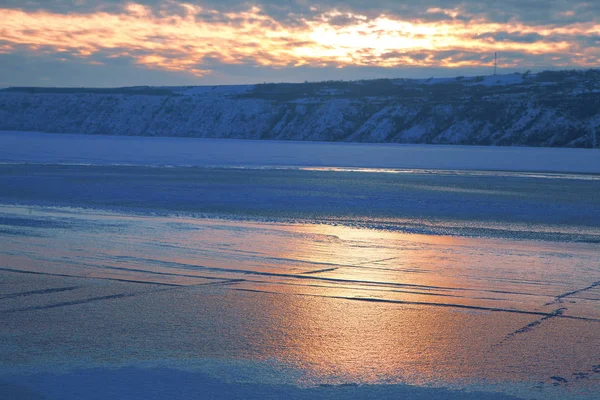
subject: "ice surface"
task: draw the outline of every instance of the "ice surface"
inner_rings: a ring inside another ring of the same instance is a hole
[[[127,164],[134,165],[213,166],[279,166],[377,168],[516,171],[600,173],[600,149],[569,149],[547,148],[456,146],[442,145],[414,145],[267,141],[229,140],[192,138],[157,138],[110,136],[66,135],[23,132],[0,132],[0,162],[59,163],[83,163],[99,165]]]
[[[143,398],[403,398],[483,398],[596,399],[600,384],[600,293],[600,182],[595,151],[529,149],[466,148],[93,137],[5,133],[0,136],[0,370],[0,393],[18,398],[83,399],[114,397]]]
[[[98,208],[147,214],[207,216],[239,220],[252,219],[264,221],[303,222],[350,226],[424,234],[518,238],[592,242],[600,242],[599,181],[594,175],[562,175],[413,171],[405,173],[361,173],[350,170],[201,168],[14,164],[0,165],[1,203]]]
[[[113,398],[133,400],[190,399],[230,400],[275,399],[306,400],[331,400],[336,399],[359,400],[370,399],[374,400],[408,398],[418,400],[436,399],[441,400],[517,400],[512,396],[487,392],[469,392],[435,388],[426,388],[404,385],[388,385],[384,386],[368,385],[353,385],[325,386],[310,388],[299,388],[295,386],[253,383],[237,383],[225,382],[207,374],[164,368],[150,368],[129,367],[118,369],[93,369],[76,371],[66,374],[38,374],[15,380],[9,384],[0,384],[0,391],[9,399],[36,400],[85,400]]]
[[[600,375],[596,373],[599,314],[592,291],[599,280],[597,244],[417,235],[340,226],[233,221],[114,213],[73,209],[5,206],[1,209],[3,234],[0,275],[1,354],[0,379],[16,390],[39,391],[53,398],[86,395],[92,397],[98,381],[108,382],[103,390],[146,393],[148,382],[157,373],[176,380],[182,393],[201,389],[239,396],[243,386],[251,398],[260,394],[346,398],[409,395],[448,398],[470,398],[468,393],[408,387],[401,384],[494,392],[534,398],[593,398]],[[175,386],[166,383],[157,398],[167,398]],[[562,377],[568,382],[555,387],[553,377]],[[367,386],[322,387],[347,384]]]

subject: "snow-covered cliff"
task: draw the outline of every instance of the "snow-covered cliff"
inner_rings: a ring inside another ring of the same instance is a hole
[[[265,84],[249,86],[183,87],[142,87],[106,89],[11,88],[0,91],[0,130],[123,135],[334,141],[500,145],[600,147],[600,70],[588,70],[445,79],[411,80],[381,80],[346,82],[341,81],[297,84]]]

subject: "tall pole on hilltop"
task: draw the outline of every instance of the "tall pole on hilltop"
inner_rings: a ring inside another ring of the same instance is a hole
[[[497,70],[497,54],[495,51],[494,60],[494,76],[496,76]]]

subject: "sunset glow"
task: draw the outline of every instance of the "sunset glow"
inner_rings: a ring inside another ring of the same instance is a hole
[[[316,12],[312,15],[291,15],[296,23],[282,22],[256,6],[240,11],[225,12],[192,4],[167,2],[170,7],[159,9],[136,3],[128,3],[119,11],[95,11],[62,13],[46,10],[0,9],[3,23],[0,27],[0,55],[25,51],[40,55],[56,54],[63,62],[73,58],[97,65],[115,59],[127,59],[139,67],[191,74],[198,77],[210,75],[222,65],[251,65],[261,67],[283,68],[297,66],[326,67],[397,67],[408,66],[431,67],[476,67],[490,65],[494,52],[499,52],[499,65],[505,67],[529,66],[537,56],[556,67],[567,66],[592,67],[598,63],[600,52],[598,46],[592,46],[594,37],[600,36],[600,25],[595,21],[554,24],[529,24],[513,21],[502,23],[491,21],[482,16],[468,15],[468,20],[463,20],[459,9],[429,8],[425,15],[444,15],[446,19],[423,20],[404,18],[400,15],[370,15],[334,9]]]

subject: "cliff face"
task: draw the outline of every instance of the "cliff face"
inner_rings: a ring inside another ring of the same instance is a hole
[[[122,135],[298,140],[493,145],[515,145],[569,147],[600,147],[600,69],[466,78],[415,80],[385,80],[291,84],[266,84],[251,86],[189,87],[145,87],[102,89],[11,88],[0,91],[0,130]]]

